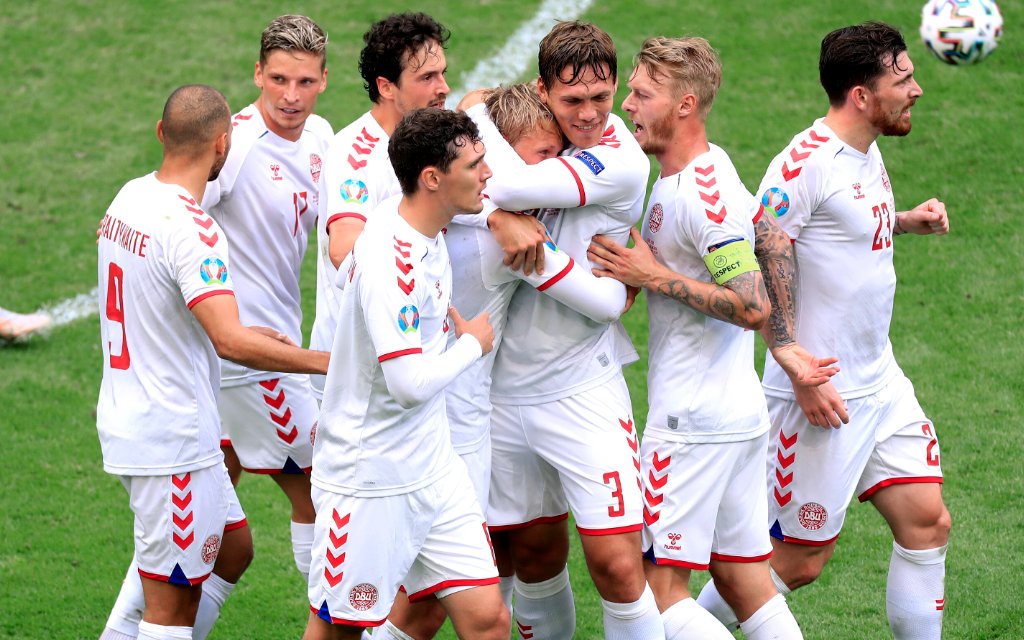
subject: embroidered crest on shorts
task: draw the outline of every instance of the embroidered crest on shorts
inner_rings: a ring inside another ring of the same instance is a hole
[[[214,563],[219,553],[221,545],[221,539],[219,535],[211,534],[204,543],[201,550],[201,557],[204,564],[211,565]]]
[[[378,590],[374,585],[367,583],[361,583],[352,588],[349,595],[349,601],[351,606],[358,611],[365,611],[371,609],[377,601],[378,597]]]
[[[828,519],[828,515],[826,509],[818,503],[814,502],[809,502],[801,506],[798,512],[798,520],[802,527],[810,531],[815,531],[821,529],[826,523]]]

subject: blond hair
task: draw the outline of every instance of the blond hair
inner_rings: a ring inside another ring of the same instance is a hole
[[[263,32],[261,37],[260,60],[261,65],[265,65],[269,54],[276,50],[309,53],[320,57],[322,70],[326,65],[327,43],[327,35],[313,20],[308,17],[300,15],[282,15],[272,21]]]
[[[515,145],[524,135],[546,123],[554,125],[554,117],[540,99],[535,82],[531,82],[499,87],[490,91],[485,99],[488,114],[501,134],[511,145]]]
[[[643,65],[654,80],[660,83],[664,77],[671,83],[676,95],[680,96],[686,92],[691,92],[697,97],[697,113],[702,118],[706,118],[711,108],[721,83],[722,71],[718,54],[704,38],[696,37],[673,38],[655,37],[646,39],[634,60],[634,66]]]

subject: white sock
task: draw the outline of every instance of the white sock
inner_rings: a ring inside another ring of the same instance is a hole
[[[138,634],[138,626],[141,620],[144,607],[144,598],[141,580],[138,570],[138,565],[133,557],[107,621],[106,628],[99,640],[122,640],[126,638],[136,638]]]
[[[219,617],[222,606],[236,585],[226,581],[216,574],[211,574],[202,586],[202,595],[197,613],[193,634],[194,640],[205,640]]]
[[[770,576],[779,593],[784,596],[788,595],[793,591],[788,586],[769,564],[769,570]]]
[[[182,626],[167,626],[157,625],[149,622],[141,621],[139,624],[139,631],[138,640],[192,640],[192,627]]]
[[[664,626],[665,640],[734,640],[734,636],[692,598],[687,598],[674,604],[661,614],[661,620]]]
[[[536,583],[525,583],[514,577],[515,605],[515,614],[513,632],[525,637],[531,634],[533,637],[554,640],[568,640],[572,638],[575,630],[575,609],[567,566],[556,576],[548,580]]]
[[[638,601],[627,603],[615,603],[602,600],[604,629],[606,639],[617,640],[630,640],[638,638],[657,640],[665,637],[664,628],[653,593],[647,584]]]
[[[390,620],[386,620],[383,625],[376,628],[373,632],[373,637],[378,639],[382,638],[385,640],[416,640],[394,625]],[[369,637],[364,630],[364,638]]]
[[[767,602],[746,620],[741,623],[740,627],[748,640],[802,640],[802,633],[786,602],[785,598],[782,594],[778,594]]]
[[[314,523],[299,523],[291,521],[291,536],[293,553],[296,566],[306,582],[308,582],[311,560],[311,553],[314,536]]]
[[[908,550],[894,542],[888,575],[886,594],[887,615],[895,640],[927,640],[940,638],[944,603],[944,585],[946,546],[925,550]]]
[[[713,579],[703,587],[696,600],[697,604],[712,615],[728,630],[733,631],[739,628],[739,623],[738,618],[730,606],[719,593]]]
[[[514,587],[514,578],[511,576],[500,576],[499,588],[501,592],[503,600],[508,610],[512,612]]]

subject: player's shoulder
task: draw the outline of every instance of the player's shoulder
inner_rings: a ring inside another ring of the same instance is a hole
[[[773,161],[772,170],[784,181],[788,182],[799,177],[805,172],[814,172],[826,169],[837,154],[842,152],[845,145],[829,127],[819,120],[809,127],[794,136]]]
[[[304,128],[304,135],[312,135],[320,141],[327,144],[334,136],[334,132],[329,122],[324,118],[316,114],[311,114],[306,120]]]
[[[236,146],[241,140],[256,139],[263,135],[267,129],[264,119],[255,104],[250,104],[244,108],[232,117],[232,147]]]
[[[587,156],[599,158],[607,161],[610,167],[617,171],[627,171],[632,170],[644,174],[645,178],[649,170],[649,160],[621,118],[614,114],[609,114],[600,142],[596,145],[587,149],[574,152],[573,157]]]
[[[369,164],[378,162],[387,157],[388,136],[369,112],[367,112],[339,131],[330,142],[330,154],[337,167],[344,171],[360,171],[366,169]]]

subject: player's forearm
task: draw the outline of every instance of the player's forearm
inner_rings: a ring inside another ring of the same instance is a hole
[[[412,354],[382,362],[381,364],[386,384],[390,393],[403,408],[410,409],[423,403],[440,393],[459,375],[482,355],[482,350],[477,339],[465,333],[450,349],[439,355]]]
[[[626,288],[624,284],[612,278],[599,278],[594,276],[578,264],[574,263],[566,276],[544,291],[559,301],[596,322],[605,323],[613,322],[620,317],[625,307],[626,299]]]
[[[755,278],[753,274],[743,274],[729,281],[730,287],[696,280],[669,270],[665,269],[644,283],[645,288],[678,301],[708,316],[748,329],[758,330],[763,326],[769,315],[771,306],[764,291],[763,283],[759,275]]]
[[[219,356],[250,368],[285,373],[301,373],[326,374],[330,357],[330,353],[304,349],[286,344],[260,334],[246,327],[239,325],[237,329],[219,337],[214,342],[214,346]]]
[[[755,226],[755,244],[754,251],[761,271],[771,308],[768,321],[760,331],[769,348],[795,343],[795,302],[794,281],[796,273],[795,247],[787,235],[766,212]]]

